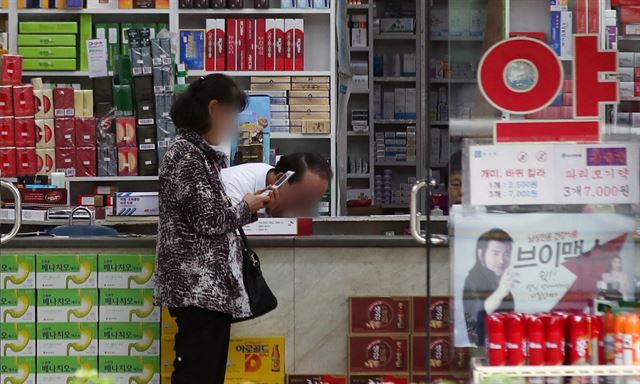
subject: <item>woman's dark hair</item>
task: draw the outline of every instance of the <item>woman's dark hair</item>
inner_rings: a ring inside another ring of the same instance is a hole
[[[294,171],[295,173],[288,182],[291,183],[296,183],[301,181],[308,170],[320,176],[323,180],[330,181],[333,175],[330,165],[324,157],[316,153],[299,152],[281,156],[274,169],[274,173],[284,173],[288,171]]]
[[[209,129],[209,105],[212,100],[217,100],[220,104],[234,107],[239,111],[243,111],[246,107],[248,103],[247,96],[238,86],[233,79],[225,75],[219,74],[210,74],[191,83],[186,91],[178,96],[177,100],[173,104],[170,112],[170,116],[174,123],[179,129],[192,131],[199,134],[206,133]]]

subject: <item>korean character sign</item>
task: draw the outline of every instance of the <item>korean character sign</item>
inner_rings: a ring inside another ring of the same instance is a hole
[[[635,220],[631,217],[616,214],[560,213],[497,214],[484,213],[469,214],[453,214],[455,233],[453,255],[453,264],[455,345],[459,347],[484,344],[484,320],[486,316],[497,311],[513,311],[525,313],[548,312],[554,310],[582,312],[592,305],[598,292],[597,283],[619,281],[621,294],[628,299],[633,296],[633,278],[635,250],[633,236],[635,232]]]

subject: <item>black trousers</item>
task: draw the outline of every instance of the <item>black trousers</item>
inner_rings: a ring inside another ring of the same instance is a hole
[[[176,358],[174,362],[174,370],[171,380],[172,384],[224,384],[230,334],[231,316],[217,312],[197,307],[185,307],[183,308],[169,308],[171,315],[175,317],[178,329],[175,339],[175,346]]]

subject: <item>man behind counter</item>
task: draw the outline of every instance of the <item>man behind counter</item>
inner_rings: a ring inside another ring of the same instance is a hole
[[[333,174],[329,164],[320,154],[301,152],[282,156],[273,168],[270,164],[258,163],[248,163],[226,168],[221,171],[221,177],[227,194],[235,204],[242,200],[243,196],[271,186],[287,171],[294,171],[295,173],[284,186],[278,190],[277,199],[272,200],[265,212],[259,212],[259,216],[276,217],[288,217],[305,216],[313,213],[326,191]]]

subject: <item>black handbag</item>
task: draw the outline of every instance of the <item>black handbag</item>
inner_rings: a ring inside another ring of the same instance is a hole
[[[269,287],[264,278],[262,272],[259,259],[257,255],[249,246],[247,238],[242,228],[238,228],[238,233],[240,234],[243,259],[243,280],[246,291],[248,295],[250,308],[252,314],[250,317],[233,319],[233,322],[238,322],[253,319],[263,315],[275,309],[278,303],[277,299]]]

